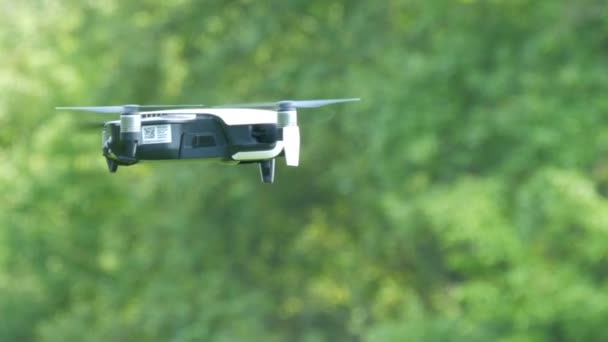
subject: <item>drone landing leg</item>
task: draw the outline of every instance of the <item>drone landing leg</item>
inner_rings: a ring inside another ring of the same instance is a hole
[[[128,140],[124,142],[124,149],[125,153],[128,158],[135,158],[137,150],[137,141],[135,140]]]
[[[270,159],[268,160],[264,160],[259,162],[259,167],[262,180],[262,182],[267,183],[273,183],[274,179],[275,161],[275,159]]]
[[[112,159],[106,157],[106,160],[108,168],[111,173],[115,173],[117,171],[118,165],[116,161]]]

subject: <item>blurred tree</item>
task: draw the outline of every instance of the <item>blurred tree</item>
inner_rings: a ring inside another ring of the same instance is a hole
[[[0,340],[99,341],[369,340],[506,341],[602,340],[608,320],[606,231],[608,224],[607,100],[608,78],[605,68],[608,29],[603,18],[607,5],[602,1],[426,1],[397,0],[374,3],[341,1],[181,1],[167,2],[0,1],[0,87],[1,154],[5,161],[0,169],[0,189],[4,195],[0,218]],[[292,170],[279,165],[277,182],[270,187],[259,183],[254,166],[229,167],[202,162],[146,163],[109,175],[98,152],[99,136],[78,130],[83,117],[52,112],[55,105],[135,103],[216,103],[298,98],[329,98],[360,95],[363,102],[309,112],[302,109],[303,146],[302,167]]]

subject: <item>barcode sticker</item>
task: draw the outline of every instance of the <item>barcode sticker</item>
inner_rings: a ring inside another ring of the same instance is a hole
[[[149,126],[142,126],[142,144],[168,143],[171,143],[172,140],[171,135],[171,125],[151,125]]]

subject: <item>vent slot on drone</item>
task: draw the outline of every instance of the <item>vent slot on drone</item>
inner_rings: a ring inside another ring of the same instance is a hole
[[[205,134],[201,134],[185,133],[184,136],[184,142],[187,147],[194,148],[209,147],[213,147],[217,145],[214,135]]]
[[[142,118],[148,118],[157,117],[166,116],[166,114],[158,113],[154,114],[142,114]]]

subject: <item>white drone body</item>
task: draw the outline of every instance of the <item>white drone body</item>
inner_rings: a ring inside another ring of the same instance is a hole
[[[272,124],[276,125],[283,130],[283,140],[278,140],[276,146],[270,149],[266,149],[253,151],[239,151],[230,157],[235,161],[256,161],[269,159],[277,157],[283,152],[286,157],[286,164],[290,166],[298,166],[299,162],[300,139],[299,128],[297,125],[297,113],[295,109],[288,112],[279,112],[271,110],[244,108],[215,108],[193,109],[189,108],[187,109],[176,109],[148,112],[141,112],[142,118],[142,125],[162,118],[168,122],[180,122],[196,119],[197,115],[212,115],[220,119],[228,126],[256,125],[265,124]]]

